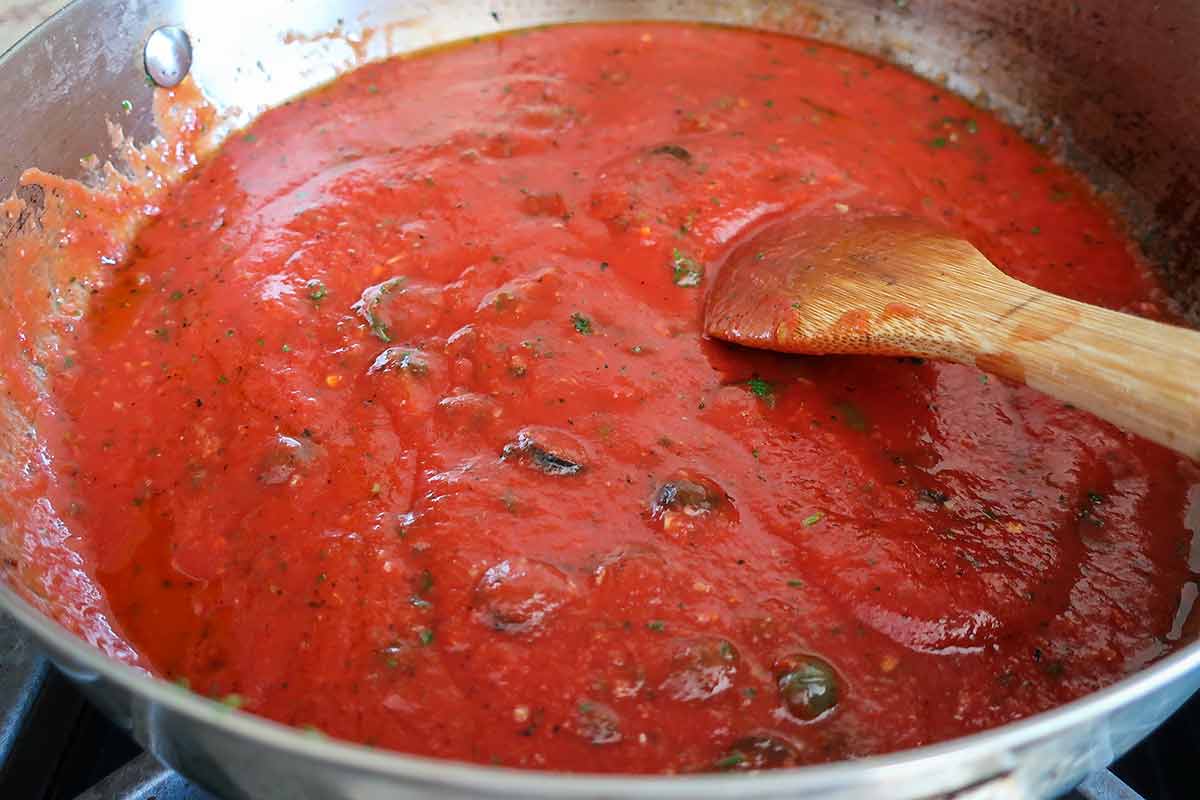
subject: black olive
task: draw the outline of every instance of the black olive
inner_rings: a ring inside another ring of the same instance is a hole
[[[567,432],[542,426],[530,426],[518,432],[516,439],[503,448],[502,459],[520,461],[547,474],[557,476],[572,476],[584,471],[587,459],[586,450],[579,440]]]
[[[698,515],[713,510],[719,501],[718,497],[702,484],[683,478],[677,478],[662,485],[656,494],[653,503],[652,512],[655,517],[661,516],[665,511],[672,509],[684,511],[693,515]]]
[[[733,688],[739,665],[739,654],[735,646],[726,639],[711,637],[693,637],[676,641],[671,673],[660,687],[676,700],[685,701],[706,701]]]
[[[840,681],[832,666],[823,659],[810,655],[797,655],[781,659],[775,666],[780,693],[788,710],[793,716],[808,721],[814,720],[837,705],[840,695]]]
[[[652,155],[666,155],[686,163],[692,162],[692,154],[685,148],[679,145],[667,143],[653,147],[648,151]]]
[[[922,488],[918,491],[919,499],[935,505],[943,505],[949,500],[949,496],[940,490],[928,488]]]
[[[425,375],[429,370],[429,364],[427,355],[417,348],[396,346],[385,349],[375,360],[368,369],[367,373],[372,375],[390,370],[405,372],[415,375]]]
[[[717,482],[695,471],[689,470],[679,470],[656,490],[650,501],[650,517],[661,525],[663,531],[673,536],[721,535],[737,528],[738,515],[732,500]]]

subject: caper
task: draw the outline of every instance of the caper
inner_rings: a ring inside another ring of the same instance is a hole
[[[789,712],[796,717],[808,721],[814,720],[834,707],[839,701],[840,681],[832,666],[823,659],[810,655],[798,655],[779,660],[776,670],[780,692]]]

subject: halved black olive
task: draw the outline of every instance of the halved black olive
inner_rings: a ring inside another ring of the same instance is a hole
[[[652,506],[652,514],[657,518],[668,510],[678,510],[693,516],[710,512],[717,506],[721,499],[719,495],[703,484],[683,477],[677,477],[661,485],[655,496]]]
[[[650,502],[650,516],[660,523],[664,532],[674,536],[699,534],[706,530],[712,532],[729,529],[738,523],[738,515],[731,499],[717,482],[692,470],[679,470],[658,488]]]
[[[413,375],[425,375],[429,370],[428,355],[418,348],[397,346],[388,348],[379,354],[367,371],[371,375],[391,370],[406,372]]]
[[[518,460],[549,475],[560,476],[569,476],[578,474],[584,470],[588,459],[585,447],[576,437],[564,431],[542,426],[530,426],[519,431],[515,440],[503,448],[502,458],[506,460]]]
[[[693,157],[689,150],[680,145],[670,143],[666,143],[654,147],[649,150],[650,155],[666,155],[676,159],[685,163],[690,163]]]

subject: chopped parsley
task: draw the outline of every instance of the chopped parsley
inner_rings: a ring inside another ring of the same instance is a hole
[[[418,595],[423,595],[432,589],[434,582],[433,576],[429,570],[423,570],[418,575],[416,581],[416,591]]]
[[[661,632],[665,630],[665,623],[660,620],[653,620],[647,623],[647,628],[653,631],[657,632]]]
[[[704,276],[704,267],[693,258],[676,247],[672,254],[673,282],[678,286],[686,288],[692,288],[700,285]]]
[[[948,144],[948,139],[944,137],[936,137],[929,142],[930,147],[936,149],[940,149],[945,148]]]
[[[838,413],[839,418],[846,426],[852,430],[860,432],[865,432],[868,427],[868,422],[864,413],[855,404],[848,400],[834,403],[834,408]]]
[[[736,750],[716,761],[714,765],[718,770],[727,770],[735,768],[744,763],[746,759],[744,755]]]
[[[423,628],[418,633],[418,639],[422,647],[429,646],[434,640],[434,633],[431,629]]]
[[[308,296],[313,302],[318,303],[328,295],[328,290],[321,281],[315,279],[310,281],[306,284],[309,291]]]
[[[747,381],[747,385],[751,393],[763,400],[769,401],[773,398],[774,392],[774,388],[772,384],[756,376]]]
[[[220,703],[230,709],[236,709],[241,708],[244,704],[244,699],[240,694],[234,693],[230,693],[220,699]]]
[[[825,515],[821,512],[816,512],[802,519],[802,525],[806,527],[810,527],[816,524],[822,520]]]
[[[592,335],[594,331],[591,320],[577,312],[571,315],[571,321],[576,332],[582,335]]]

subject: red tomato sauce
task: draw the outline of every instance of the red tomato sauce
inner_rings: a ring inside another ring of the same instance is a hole
[[[75,434],[51,445],[60,480],[54,494],[107,597],[116,626],[158,673],[237,707],[336,737],[421,754],[530,768],[636,772],[742,769],[829,761],[921,745],[1017,719],[1104,686],[1167,652],[1189,624],[1179,599],[1189,571],[1186,510],[1200,480],[1196,465],[1042,395],[966,367],[901,359],[774,357],[703,339],[700,301],[730,243],[778,214],[904,212],[956,229],[1013,276],[1077,299],[1151,316],[1167,315],[1161,291],[1113,216],[1084,183],[987,113],[910,74],[858,54],[800,39],[719,28],[624,24],[543,29],[368,66],[264,115],[171,193],[124,263],[110,268],[71,344],[77,354],[53,383],[59,417]]]

